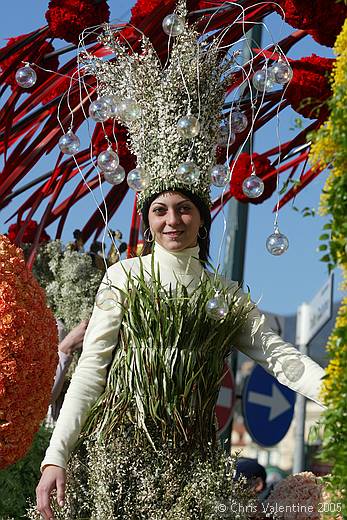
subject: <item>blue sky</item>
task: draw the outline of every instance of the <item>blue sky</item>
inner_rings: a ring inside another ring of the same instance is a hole
[[[246,244],[246,259],[244,281],[250,287],[253,299],[261,301],[259,305],[262,309],[279,314],[293,314],[302,302],[310,300],[325,281],[327,277],[326,265],[319,261],[321,255],[317,250],[319,243],[318,239],[325,221],[321,216],[303,218],[300,212],[294,211],[290,203],[280,211],[279,222],[281,231],[288,236],[290,245],[288,252],[280,257],[274,257],[266,251],[265,242],[268,235],[272,233],[274,215],[271,211],[276,203],[276,195],[261,205],[250,206]],[[1,5],[0,33],[3,46],[6,38],[29,32],[45,24],[44,14],[47,8],[48,0],[36,0],[28,2],[21,0],[12,0]],[[301,209],[305,207],[317,208],[326,176],[325,172],[312,182],[295,201],[295,206]],[[73,230],[82,226],[86,212],[94,212],[94,203],[89,197],[87,201],[76,206],[69,219],[63,238],[66,241],[71,239]],[[314,53],[325,56],[331,56],[332,50],[315,43],[310,37],[307,37],[290,52],[289,57],[296,58]],[[127,235],[133,199],[131,193],[122,205],[119,212],[111,222],[111,229],[119,228]],[[256,137],[254,151],[261,152],[277,144],[274,124],[269,124]],[[297,114],[289,108],[281,114],[280,130],[281,140],[287,140],[296,134],[293,128]],[[128,19],[130,8],[134,2],[122,0],[109,0],[112,18]],[[220,219],[212,230],[212,259],[216,261],[221,238],[222,220]],[[33,175],[40,175],[53,167],[54,154],[42,159]],[[267,22],[276,39],[278,39],[282,20],[274,14]],[[10,205],[0,216],[0,232],[6,231],[8,226],[4,222],[9,216],[14,207]],[[337,272],[334,299],[341,299],[341,293],[336,289],[342,277]],[[54,236],[54,228],[48,231]],[[285,33],[291,28],[284,26]]]

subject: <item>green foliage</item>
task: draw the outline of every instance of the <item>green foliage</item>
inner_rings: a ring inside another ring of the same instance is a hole
[[[40,465],[49,442],[51,431],[45,427],[41,426],[27,455],[22,459],[16,463],[5,469],[0,471],[0,520],[28,518],[26,516],[27,500],[35,500],[35,489],[39,479],[40,473]]]

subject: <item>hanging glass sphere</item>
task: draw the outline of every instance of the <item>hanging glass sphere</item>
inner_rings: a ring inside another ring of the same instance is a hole
[[[232,112],[230,119],[230,124],[231,130],[235,133],[240,133],[244,131],[247,127],[248,123],[248,120],[246,116],[243,112],[237,110],[237,111]]]
[[[149,178],[145,175],[143,170],[139,167],[137,167],[129,172],[127,178],[127,180],[129,187],[135,191],[142,191],[148,186],[149,182]]]
[[[138,119],[141,115],[141,110],[137,102],[134,100],[130,98],[125,98],[119,103],[118,108],[118,114],[120,118],[126,121],[134,121]]]
[[[98,155],[97,159],[97,163],[100,169],[104,172],[114,172],[117,168],[119,165],[119,158],[117,153],[115,152],[109,147],[107,150],[103,151]]]
[[[290,82],[293,76],[293,71],[291,67],[284,61],[280,61],[276,63],[271,67],[271,74],[273,77],[275,82],[282,85]]]
[[[67,133],[60,137],[58,144],[59,147],[62,153],[69,155],[73,155],[79,151],[80,145],[80,141],[78,137],[70,130]]]
[[[110,172],[106,171],[104,171],[104,177],[105,181],[113,185],[117,185],[122,183],[124,181],[125,177],[125,171],[124,169],[120,164],[115,170]]]
[[[266,247],[267,249],[272,255],[279,256],[286,252],[289,246],[289,242],[287,237],[281,233],[280,232],[278,228],[275,228],[275,229],[274,233],[270,235],[267,239],[266,243]]]
[[[94,121],[99,122],[103,122],[107,120],[110,116],[111,110],[110,111],[110,106],[106,99],[104,97],[100,97],[100,98],[92,102],[89,107],[89,115]]]
[[[173,37],[181,35],[184,32],[185,22],[183,18],[174,13],[173,13],[166,16],[163,21],[162,24],[163,29],[166,34]]]
[[[257,198],[261,196],[263,194],[264,190],[264,183],[261,178],[254,174],[252,174],[252,175],[248,177],[243,181],[242,186],[242,190],[245,195],[250,198]]]
[[[34,69],[28,65],[24,65],[26,66],[20,68],[16,71],[15,78],[17,84],[23,88],[31,88],[36,83],[37,79],[37,75]]]
[[[105,101],[108,103],[109,107],[110,115],[109,117],[114,118],[119,118],[120,116],[120,109],[121,109],[120,105],[121,101],[118,97],[114,95],[109,95],[111,96],[104,96]]]
[[[218,164],[213,166],[210,170],[210,176],[212,184],[217,187],[225,187],[228,183],[230,179],[229,180],[228,170],[226,166],[221,164]]]
[[[188,139],[193,138],[199,134],[200,128],[200,123],[198,119],[194,116],[190,115],[187,115],[180,118],[177,124],[178,131],[180,135],[184,138]]]
[[[185,184],[190,185],[192,184],[198,180],[200,176],[200,171],[199,169],[195,163],[191,161],[186,161],[188,162],[181,163],[178,168],[177,171],[177,175],[180,181],[181,181]]]
[[[215,320],[220,320],[224,318],[227,314],[229,310],[229,307],[227,302],[223,296],[216,294],[213,298],[209,299],[205,307],[206,312],[209,317]]]
[[[270,90],[273,88],[275,81],[270,67],[266,69],[263,69],[255,72],[252,79],[253,86],[259,91],[263,92],[264,91]]]
[[[224,147],[232,145],[235,141],[236,137],[234,132],[230,131],[228,125],[224,125],[220,127],[219,133],[216,144],[219,146]]]
[[[116,294],[113,290],[108,287],[105,288],[100,290],[99,290],[96,296],[95,301],[96,306],[100,309],[106,311],[114,309],[116,307],[118,299]]]

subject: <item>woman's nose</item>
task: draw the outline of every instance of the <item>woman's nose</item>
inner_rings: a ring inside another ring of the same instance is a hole
[[[178,212],[177,212],[173,209],[169,209],[167,213],[167,224],[168,224],[172,226],[176,225],[180,223],[180,216]]]

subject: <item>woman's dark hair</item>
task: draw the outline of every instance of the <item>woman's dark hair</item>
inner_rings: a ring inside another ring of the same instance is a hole
[[[205,233],[206,228],[206,237],[202,238],[198,236],[199,254],[200,261],[206,262],[209,257],[210,238],[211,218],[210,210],[200,197],[186,189],[173,189],[171,190],[166,190],[163,192],[154,194],[153,196],[146,200],[142,209],[142,224],[143,246],[142,256],[150,254],[152,250],[153,242],[148,242],[144,236],[144,232],[149,226],[149,222],[148,217],[149,209],[153,201],[162,193],[173,192],[177,192],[189,198],[193,204],[197,207],[204,222],[203,237]]]

